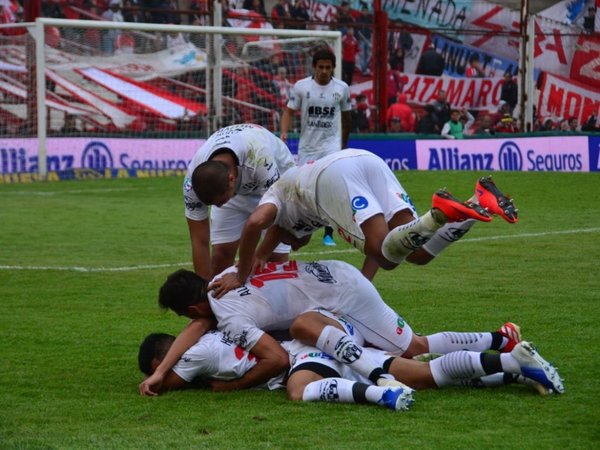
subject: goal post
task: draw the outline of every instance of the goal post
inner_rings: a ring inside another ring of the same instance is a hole
[[[46,150],[48,139],[98,136],[104,138],[204,138],[223,125],[242,122],[259,123],[274,132],[278,131],[280,114],[285,106],[291,85],[299,79],[310,75],[312,56],[316,48],[329,47],[337,57],[336,76],[341,74],[341,33],[335,31],[275,29],[271,28],[231,27],[217,27],[38,18],[34,24],[27,24],[28,34],[36,43],[33,57],[13,42],[4,42],[0,33],[0,51],[5,44],[10,46],[10,58],[0,56],[0,63],[19,65],[29,70],[4,73],[1,80],[0,120],[16,111],[16,106],[35,99],[37,130],[20,129],[12,137],[28,137],[37,139],[38,148],[37,169],[40,179],[45,179],[48,171]],[[16,123],[30,122],[33,112],[22,109],[28,117],[9,117]],[[35,71],[35,84],[30,78]]]

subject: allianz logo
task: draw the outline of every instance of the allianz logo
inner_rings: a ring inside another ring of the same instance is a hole
[[[567,153],[554,153],[538,152],[534,149],[522,150],[515,141],[504,141],[497,151],[476,153],[470,152],[463,152],[457,147],[443,147],[437,148],[429,147],[428,170],[492,170],[515,171],[584,171],[582,153],[587,149],[575,149]]]

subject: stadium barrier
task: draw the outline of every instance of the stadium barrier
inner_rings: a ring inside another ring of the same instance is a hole
[[[459,170],[516,171],[595,172],[600,170],[600,134],[578,135],[563,135],[524,134],[493,138],[455,140],[433,139],[417,139],[405,136],[377,134],[369,135],[352,135],[349,143],[350,147],[366,149],[380,156],[392,170]],[[204,139],[144,139],[80,137],[76,138],[48,138],[46,163],[48,171],[47,180],[52,181],[77,179],[182,176],[185,172],[189,161]],[[37,139],[5,138],[0,140],[0,184],[34,182],[39,180]],[[296,152],[297,140],[292,138],[290,144],[292,152]]]

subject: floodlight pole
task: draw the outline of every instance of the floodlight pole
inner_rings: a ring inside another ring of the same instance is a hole
[[[533,16],[530,15],[530,9],[529,0],[521,0],[520,17],[520,33],[519,90],[518,89],[519,98],[520,132],[531,132],[533,129],[533,100],[534,58],[535,24]]]

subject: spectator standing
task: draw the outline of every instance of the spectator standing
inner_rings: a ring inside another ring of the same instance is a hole
[[[417,124],[416,128],[416,132],[420,134],[440,134],[440,129],[437,124],[434,114],[434,106],[429,104],[424,106],[425,113],[420,119]]]
[[[357,38],[359,43],[360,53],[360,61],[359,68],[364,76],[369,76],[370,74],[369,65],[371,57],[372,35],[373,17],[368,8],[367,4],[361,1],[361,13],[356,22],[360,27],[357,31]]]
[[[351,86],[356,64],[356,58],[360,51],[360,49],[358,41],[354,35],[354,26],[348,26],[345,34],[342,39],[342,80],[347,84]]]
[[[491,114],[484,114],[480,121],[479,126],[474,134],[480,135],[484,135],[493,136],[496,132]]]
[[[390,65],[388,63],[388,68],[386,81],[387,85],[387,103],[388,107],[395,103],[399,94],[403,92],[404,82],[400,73],[398,70],[392,70]]]
[[[442,137],[449,139],[460,139],[464,138],[464,131],[469,128],[474,121],[473,116],[465,109],[461,110],[457,109],[452,109],[450,115],[450,120],[444,124],[441,133]],[[467,117],[466,124],[461,121],[462,115]]]
[[[432,105],[434,109],[433,114],[434,117],[439,130],[450,120],[450,115],[451,109],[450,104],[446,101],[447,95],[445,90],[440,90],[438,94],[437,98]]]
[[[397,102],[390,106],[387,111],[387,117],[386,117],[389,128],[396,132],[415,132],[415,116],[413,110],[407,103],[407,96],[404,94],[399,94],[397,98]],[[393,128],[391,122],[395,122]],[[399,129],[397,123],[399,121]]]
[[[285,107],[290,98],[291,92],[293,85],[288,79],[287,74],[287,70],[285,66],[279,66],[276,70],[276,74],[273,80],[274,87],[279,100],[279,107]]]
[[[465,71],[465,76],[471,78],[478,78],[485,77],[485,73],[481,67],[480,61],[480,57],[478,53],[473,53],[469,59],[469,64]]]
[[[590,34],[594,34],[595,30],[595,22],[596,8],[594,7],[589,7],[588,10],[588,14],[584,19],[583,23],[583,27],[586,32]]]
[[[339,30],[344,34],[345,34],[348,26],[353,24],[354,19],[351,13],[349,1],[343,1],[337,11],[336,20],[337,25]]]
[[[358,94],[356,97],[356,103],[355,108],[351,111],[352,121],[352,132],[363,133],[370,131],[370,120],[371,114],[370,107],[367,102],[365,94]]]
[[[290,22],[292,18],[291,13],[290,6],[288,0],[278,0],[278,1],[271,11],[271,16],[273,24],[275,28],[287,28],[290,26]]]
[[[434,76],[441,76],[444,71],[445,63],[444,59],[437,51],[434,45],[430,44],[428,48],[422,54],[417,67],[416,73],[418,74]]]
[[[124,22],[123,16],[120,10],[121,6],[121,0],[110,0],[108,9],[102,13],[102,18],[107,21],[120,22]],[[120,30],[103,30],[102,37],[102,51],[108,54],[112,54],[115,49],[115,44],[120,34]]]
[[[512,114],[517,103],[518,99],[518,86],[513,77],[511,73],[508,71],[503,74],[504,79],[501,88],[501,92],[500,99],[508,104],[510,108],[509,112]]]

